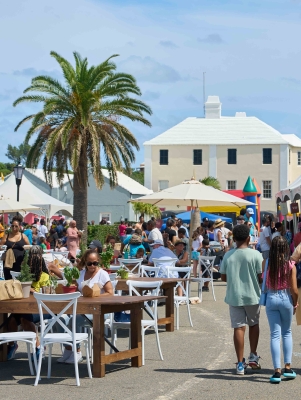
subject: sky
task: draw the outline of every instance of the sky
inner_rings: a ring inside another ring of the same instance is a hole
[[[113,54],[120,54],[115,59],[118,71],[127,72],[134,75],[142,92],[142,98],[152,109],[151,128],[138,123],[125,122],[139,141],[140,149],[136,154],[135,167],[144,161],[143,142],[156,136],[188,117],[203,117],[203,72],[206,73],[205,95],[218,95],[222,103],[222,116],[234,116],[236,111],[245,111],[248,116],[256,116],[282,133],[293,133],[301,137],[300,107],[301,103],[301,0],[123,0],[70,0],[45,2],[40,0],[14,0],[1,3],[0,22],[0,43],[2,55],[0,65],[0,161],[8,161],[5,155],[8,144],[19,145],[24,139],[29,124],[17,132],[13,131],[18,122],[26,116],[40,109],[40,105],[23,104],[13,107],[12,103],[18,98],[34,76],[45,74],[62,79],[58,65],[49,53],[52,49],[73,62],[73,50],[88,58],[90,64],[98,64]]]

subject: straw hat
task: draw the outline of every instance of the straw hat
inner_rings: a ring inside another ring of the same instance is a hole
[[[218,219],[216,220],[215,221],[215,222],[213,226],[213,228],[217,228],[224,225],[224,221],[222,219]]]

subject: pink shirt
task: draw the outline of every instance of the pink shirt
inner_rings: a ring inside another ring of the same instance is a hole
[[[120,236],[124,236],[126,235],[126,231],[127,227],[128,226],[120,224],[118,228],[119,228],[119,234]]]
[[[267,275],[266,284],[267,288],[273,290],[280,290],[289,289],[290,287],[290,282],[285,280],[281,282],[279,276],[277,289],[275,289],[270,286],[269,275],[269,268],[267,271]],[[287,269],[287,273],[289,273],[292,269],[295,264],[295,262],[293,261],[288,261],[288,262],[285,268]]]

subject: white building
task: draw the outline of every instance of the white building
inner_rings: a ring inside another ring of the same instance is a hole
[[[301,140],[295,135],[283,135],[272,127],[255,117],[248,117],[245,112],[237,112],[234,117],[222,117],[221,112],[221,104],[218,96],[209,96],[205,106],[205,118],[190,117],[156,137],[144,143],[145,149],[145,186],[155,191],[179,184],[193,176],[198,180],[208,176],[216,177],[220,182],[223,190],[230,189],[242,189],[249,175],[255,178],[262,191],[262,210],[276,210],[275,195],[281,188],[285,188],[301,174]]]

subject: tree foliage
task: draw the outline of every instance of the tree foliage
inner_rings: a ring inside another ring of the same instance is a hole
[[[16,164],[20,162],[23,164],[26,164],[27,157],[31,146],[27,143],[22,143],[18,146],[13,146],[9,144],[7,148],[7,153],[4,155],[11,160]]]
[[[209,176],[200,180],[200,182],[207,186],[211,186],[216,189],[221,190],[221,185],[219,181],[215,178],[211,176]]]
[[[151,217],[160,218],[161,216],[161,212],[159,208],[157,206],[145,203],[139,203],[141,202],[137,203],[132,203],[133,209],[136,215],[139,215],[137,214],[144,216],[144,214],[145,214]]]
[[[142,94],[134,77],[126,73],[116,72],[116,66],[112,60],[116,55],[110,57],[99,65],[88,67],[88,58],[82,58],[79,53],[74,52],[75,66],[52,50],[51,55],[58,63],[63,73],[64,84],[49,76],[38,76],[32,79],[31,85],[24,91],[25,95],[15,101],[14,106],[24,102],[42,103],[42,109],[35,114],[27,116],[16,126],[15,131],[26,122],[31,120],[31,125],[26,136],[26,142],[37,135],[28,155],[27,162],[27,167],[36,167],[43,155],[43,167],[47,181],[51,184],[51,172],[55,167],[58,182],[62,182],[65,173],[70,166],[74,173],[73,189],[74,193],[74,216],[80,229],[87,230],[87,196],[88,172],[91,171],[97,186],[100,190],[104,183],[104,178],[101,167],[105,166],[109,171],[110,177],[110,183],[112,187],[117,184],[117,171],[130,170],[131,164],[135,160],[134,149],[139,149],[137,140],[127,127],[121,122],[127,119],[141,122],[150,127],[150,123],[143,114],[151,114],[151,108],[137,98]]]

